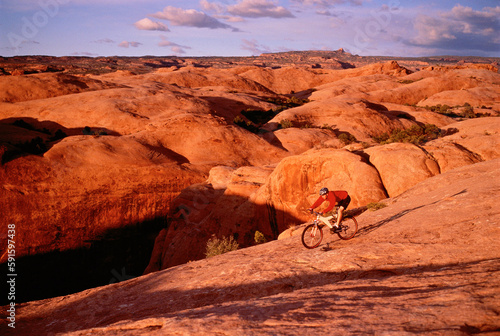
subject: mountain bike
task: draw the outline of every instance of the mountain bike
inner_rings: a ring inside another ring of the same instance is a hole
[[[325,226],[329,226],[332,233],[337,233],[340,239],[344,240],[348,240],[354,237],[357,232],[358,228],[358,223],[354,216],[344,212],[344,215],[338,229],[334,229],[332,222],[335,223],[337,219],[337,213],[331,218],[329,219],[330,225],[328,225],[321,219],[324,219],[320,213],[313,211],[316,216],[312,223],[306,226],[302,234],[302,242],[305,247],[309,249],[315,248],[319,246],[323,238],[323,232],[322,228]]]

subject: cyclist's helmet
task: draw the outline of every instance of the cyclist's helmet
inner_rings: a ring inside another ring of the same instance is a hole
[[[328,188],[324,187],[326,188],[322,188],[319,193],[321,196],[328,194],[329,191]]]

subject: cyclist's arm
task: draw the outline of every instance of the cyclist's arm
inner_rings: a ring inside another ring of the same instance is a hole
[[[321,205],[324,201],[323,197],[320,196],[316,201],[309,209],[309,210],[313,210],[314,209]]]

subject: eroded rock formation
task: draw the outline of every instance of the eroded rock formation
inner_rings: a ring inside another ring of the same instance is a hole
[[[313,250],[304,249],[298,235],[171,268],[119,283],[92,289],[71,295],[23,304],[18,307],[15,335],[31,335],[35,329],[39,334],[60,333],[66,335],[161,335],[174,333],[203,335],[224,334],[295,335],[416,333],[445,335],[494,334],[500,330],[498,315],[500,304],[497,293],[500,285],[500,253],[497,248],[500,214],[497,200],[499,196],[500,163],[498,159],[458,168],[425,180],[397,197],[386,200],[387,207],[376,212],[368,211],[359,216],[360,230],[354,240],[342,241],[335,235],[326,234],[322,246]],[[4,325],[0,326],[7,336],[13,331]]]
[[[88,262],[81,273],[96,260],[109,260],[102,267],[104,281],[94,281],[92,285],[108,284],[110,271],[135,265],[134,276],[142,273],[152,253],[147,272],[203,258],[206,241],[212,236],[233,236],[243,246],[252,246],[255,231],[260,231],[269,239],[274,239],[289,226],[306,220],[303,210],[312,202],[321,186],[347,190],[353,195],[353,207],[400,194],[425,179],[461,166],[494,159],[500,156],[498,126],[499,76],[497,72],[472,67],[429,69],[413,72],[393,61],[340,70],[285,66],[278,68],[229,64],[220,69],[202,67],[177,60],[159,61],[146,65],[157,70],[143,71],[146,59],[132,62],[128,71],[123,61],[98,60],[107,66],[120,66],[120,71],[101,74],[55,72],[0,77],[0,130],[1,178],[0,209],[6,221],[17,225],[17,238],[24,243],[15,250],[30,265],[66,258],[68,265],[77,251]],[[424,144],[378,144],[375,140],[383,134],[425,125],[433,124],[442,129],[439,138]],[[114,243],[119,241],[121,253],[113,257]],[[142,250],[141,262],[127,260]],[[89,250],[103,259],[86,257]],[[133,236],[145,238],[134,243]],[[3,252],[0,261],[5,262],[7,255]]]

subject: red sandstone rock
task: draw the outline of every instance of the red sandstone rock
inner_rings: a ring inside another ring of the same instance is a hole
[[[439,166],[435,160],[429,155],[413,144],[403,143],[394,143],[386,145],[373,147],[364,150],[368,154],[370,163],[375,166],[378,171],[389,196],[393,197],[400,194],[416,184],[440,173]]]
[[[55,250],[64,251],[90,246],[90,242],[97,239],[111,229],[122,228],[166,215],[170,209],[168,201],[176,196],[184,187],[202,179],[200,172],[185,169],[172,157],[144,146],[130,138],[106,136],[82,136],[69,137],[56,144],[42,157],[33,155],[21,157],[3,164],[0,169],[1,193],[0,206],[5,220],[10,223],[19,223],[16,238],[23,243],[16,248],[16,257],[49,252]],[[2,253],[1,262],[6,261],[6,255]]]
[[[422,103],[450,103],[456,94],[458,104],[472,96],[485,112],[497,109],[498,75],[490,71],[465,69],[420,71],[412,74],[393,62],[345,70],[318,70],[292,67],[273,69],[235,67],[231,69],[178,68],[138,75],[120,72],[99,76],[78,76],[63,74],[41,74],[0,77],[0,142],[2,157],[0,172],[0,209],[6,221],[21,223],[18,234],[24,245],[18,249],[19,255],[34,255],[86,246],[100,240],[105,233],[179,213],[182,205],[191,210],[158,236],[150,270],[160,269],[203,257],[205,241],[212,235],[234,235],[242,245],[252,246],[255,231],[261,231],[271,240],[290,225],[306,220],[302,210],[314,200],[321,185],[346,188],[353,194],[353,206],[379,200],[405,191],[416,183],[436,174],[438,163],[442,172],[481,160],[490,160],[500,156],[495,118],[471,120],[455,124],[451,118],[424,109]],[[454,126],[459,132],[428,144],[426,151],[410,145],[391,145],[366,150],[370,157],[369,163],[362,150],[366,144],[355,143],[343,150],[335,150],[341,146],[338,135],[347,131],[359,140],[372,143],[371,137],[398,128],[407,128],[419,123],[433,123],[444,129]],[[277,106],[268,99],[286,98],[272,93],[289,94],[293,89],[298,97],[311,99],[311,103],[281,112],[267,127],[268,133],[255,134],[234,125],[233,120],[244,109],[271,109]],[[17,144],[38,137],[48,144],[48,151],[38,156],[23,152]],[[285,119],[324,128],[277,129],[276,123]],[[28,121],[38,129],[48,128],[50,135],[13,126],[11,122],[21,118]],[[103,131],[114,136],[82,135],[86,125],[96,133]],[[70,137],[55,141],[49,139],[60,128]],[[230,168],[213,172],[207,182],[210,169],[222,165]],[[387,164],[393,160],[398,170]]]
[[[449,129],[456,129],[459,131],[442,139],[442,141],[449,141],[457,144],[463,147],[466,152],[468,151],[477,155],[483,160],[489,160],[497,158],[500,156],[500,123],[498,122],[498,118],[493,117],[479,118],[471,119],[448,125]]]
[[[291,155],[297,155],[314,148],[342,148],[345,144],[338,137],[332,129],[327,128],[323,129],[315,128],[299,128],[291,127],[293,128],[280,129],[273,132],[265,133],[263,137],[273,144],[284,147]]]
[[[409,73],[406,69],[399,67],[396,61],[373,64],[360,68],[340,70],[312,69],[306,69],[293,67],[289,67],[273,70],[269,69],[255,68],[241,74],[241,76],[251,79],[261,84],[277,93],[284,94],[288,94],[292,92],[297,92],[310,89],[314,87],[341,79],[382,73],[397,76],[401,76]]]
[[[498,159],[459,168],[423,181],[390,202],[388,207],[375,212],[367,211],[359,217],[360,231],[353,240],[343,241],[327,233],[320,247],[313,250],[304,249],[297,236],[190,263],[130,280],[65,296],[18,305],[16,330],[8,328],[3,320],[0,327],[5,335],[31,335],[35,329],[40,334],[59,333],[69,335],[161,335],[174,333],[203,335],[224,334],[230,335],[249,334],[269,335],[278,334],[405,334],[409,332],[433,335],[457,335],[479,333],[495,334],[499,331],[498,313],[500,306],[497,294],[500,285],[498,240],[500,232],[497,224],[500,220],[498,205],[500,173]]]
[[[318,127],[327,126],[340,132],[348,133],[354,136],[357,140],[362,141],[372,142],[371,137],[389,131],[396,129],[407,128],[416,124],[414,122],[405,118],[396,118],[385,106],[362,99],[340,97],[329,100],[314,101],[304,105],[281,112],[269,122],[266,128],[270,130],[276,129],[279,123],[285,120],[291,121],[297,127],[312,125]]]
[[[18,102],[37,99],[41,99],[82,92],[99,90],[118,87],[116,85],[98,80],[94,80],[87,77],[83,77],[64,74],[43,74],[23,75],[23,73],[17,73],[15,77],[0,77],[0,102]]]

